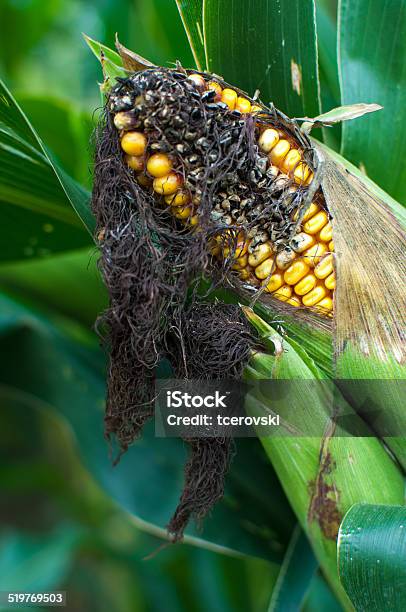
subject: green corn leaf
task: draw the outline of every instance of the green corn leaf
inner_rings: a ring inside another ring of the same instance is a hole
[[[406,169],[404,161],[406,154],[406,123],[404,119],[404,112],[406,100],[406,72],[404,64],[404,58],[406,50],[406,0],[393,1],[385,0],[381,3],[378,10],[371,10],[370,0],[361,0],[356,3],[346,0],[339,2],[339,64],[342,98],[341,104],[350,104],[361,101],[376,102],[383,106],[384,110],[358,121],[344,124],[342,128],[342,154],[362,169],[385,190],[402,203],[406,205]]]
[[[80,216],[86,220],[88,227],[92,227],[93,223],[88,204],[89,193],[67,174],[46,149],[25,115],[4,84],[0,80],[0,200],[2,204],[3,218],[6,239],[2,241],[0,255],[3,260],[27,258],[47,255],[51,253],[80,247],[91,244],[90,237],[83,227]]]
[[[197,69],[202,71],[206,69],[206,62],[203,33],[203,0],[175,0],[177,6],[186,32],[196,65]]]
[[[368,612],[380,612],[384,610],[404,610],[406,606],[406,508],[402,506],[356,504],[349,509],[341,524],[338,539],[338,564],[341,581],[356,610],[368,610]]]
[[[294,612],[299,609],[313,577],[317,569],[318,565],[308,540],[298,524],[293,533],[273,591],[269,607],[267,612]]]
[[[298,0],[286,2],[276,2],[272,0],[258,0],[254,2],[245,0],[206,0],[203,5],[204,30],[208,70],[223,76],[225,80],[248,92],[252,96],[258,88],[261,93],[261,99],[266,103],[273,102],[275,106],[290,116],[314,116],[320,114],[315,15],[315,9],[313,0],[305,2]]]

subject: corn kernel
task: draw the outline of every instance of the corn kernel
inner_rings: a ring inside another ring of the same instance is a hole
[[[278,142],[279,140],[279,135],[276,129],[268,128],[263,131],[258,140],[258,144],[261,150],[266,153],[269,153]]]
[[[238,270],[242,269],[246,267],[248,263],[248,254],[244,255],[235,259],[235,263],[233,264],[232,269]]]
[[[245,98],[241,97],[237,98],[236,106],[236,110],[238,110],[242,113],[249,113],[251,110],[251,104],[249,100]]]
[[[281,169],[283,173],[289,174],[294,171],[295,167],[297,166],[301,159],[301,153],[296,149],[291,149],[287,154],[282,164]]]
[[[158,153],[151,155],[147,162],[147,170],[149,174],[156,178],[162,177],[168,174],[172,169],[172,162],[166,154],[161,153]]]
[[[255,268],[255,274],[260,280],[264,280],[265,279],[274,271],[276,267],[275,266],[274,259],[272,258],[268,258]]]
[[[268,283],[266,285],[266,291],[270,293],[272,293],[280,288],[283,284],[283,277],[281,273],[278,272],[273,274],[272,275],[269,279]]]
[[[317,285],[314,289],[302,297],[302,301],[305,306],[309,307],[315,305],[326,296],[327,292],[326,288],[321,285]]]
[[[314,175],[312,171],[311,170],[304,184],[307,186],[312,182]]]
[[[171,206],[183,206],[189,203],[190,201],[190,195],[188,192],[184,191],[177,191],[175,194],[167,195],[164,199],[167,204]]]
[[[317,282],[316,277],[310,273],[303,277],[301,281],[295,285],[294,290],[296,294],[302,296],[306,294],[314,288]]]
[[[316,214],[303,225],[303,230],[307,233],[313,235],[318,233],[328,222],[328,217],[327,213],[323,210],[322,210]]]
[[[305,222],[312,217],[318,212],[320,211],[320,208],[316,203],[312,202],[304,214],[302,221],[303,223]],[[296,221],[299,215],[299,211],[298,211],[293,215],[293,220]]]
[[[301,306],[301,302],[299,298],[296,296],[292,296],[292,297],[286,300],[286,303],[291,305],[292,306],[297,307]]]
[[[272,163],[278,166],[280,166],[283,160],[289,151],[291,146],[287,140],[282,139],[274,146],[269,156]]]
[[[279,252],[276,257],[276,263],[278,267],[282,270],[284,270],[289,267],[289,266],[296,257],[296,253],[289,247],[286,247],[286,248]]]
[[[332,240],[329,244],[329,246],[328,244],[329,250],[330,252],[334,252],[334,241]]]
[[[294,285],[300,281],[309,271],[309,266],[302,260],[300,259],[293,262],[286,270],[284,274],[284,281],[289,285]]]
[[[144,153],[146,148],[147,140],[144,134],[140,132],[132,131],[124,134],[121,140],[121,146],[125,153],[136,156],[140,156]]]
[[[119,130],[126,130],[130,129],[133,125],[135,117],[132,113],[123,111],[125,112],[120,112],[116,113],[113,120],[115,127]]]
[[[196,214],[189,218],[189,224],[192,226],[197,226],[199,223],[199,216]]]
[[[251,278],[251,270],[248,266],[240,271],[239,272],[239,277],[243,280],[247,280]]]
[[[311,235],[304,232],[300,232],[293,237],[291,241],[291,245],[293,249],[296,253],[302,253],[309,248],[315,243],[315,238]]]
[[[237,98],[237,93],[233,90],[229,88],[225,88],[222,92],[221,99],[221,101],[225,103],[228,106],[230,110],[234,110],[236,106]]]
[[[335,277],[335,273],[333,272],[326,278],[325,279],[324,283],[326,287],[326,288],[330,290],[334,290],[336,285]]]
[[[216,95],[214,99],[215,101],[219,101],[221,100],[222,88],[219,83],[218,83],[214,81],[210,81],[207,86],[208,88],[208,90],[214,90],[216,93]]]
[[[195,73],[191,74],[187,77],[187,78],[195,84],[197,88],[201,90],[205,90],[206,88],[206,84],[205,80],[201,75]]]
[[[135,156],[126,154],[125,157],[125,161],[128,166],[132,169],[137,172],[141,172],[144,168],[144,158],[141,156]]]
[[[314,270],[314,274],[320,279],[323,279],[330,275],[333,271],[333,254],[328,254],[318,263]]]
[[[310,170],[306,163],[301,163],[299,164],[298,164],[293,173],[294,179],[297,184],[300,184],[305,183],[305,185],[310,173]]]
[[[171,172],[164,177],[155,178],[153,182],[153,188],[156,193],[163,195],[169,195],[174,194],[178,190],[182,183],[182,180],[180,176],[173,172]]]
[[[193,212],[193,208],[190,206],[185,206],[181,207],[174,207],[172,208],[172,212],[175,217],[179,219],[186,219],[190,216],[191,216]]]
[[[261,244],[257,246],[249,256],[248,262],[250,266],[255,267],[262,263],[265,259],[269,258],[273,251],[273,249],[270,243],[266,242]]]
[[[319,310],[323,311],[323,310],[327,311],[331,311],[333,308],[333,302],[332,298],[327,296],[318,302],[316,308]]]
[[[328,222],[322,229],[319,234],[319,239],[324,242],[330,242],[332,239],[332,232],[333,234],[332,226],[330,222]]]
[[[324,243],[317,243],[302,253],[302,257],[306,264],[312,267],[316,266],[324,255],[327,253],[327,249]]]
[[[280,300],[284,301],[292,296],[292,289],[293,288],[288,285],[282,285],[273,295],[273,296]]]

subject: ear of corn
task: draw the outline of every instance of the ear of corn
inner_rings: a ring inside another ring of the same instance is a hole
[[[295,395],[295,406],[283,406],[288,412],[291,408],[299,411],[308,422],[326,428],[326,435],[322,438],[318,437],[282,436],[280,432],[260,440],[275,469],[292,506],[304,530],[308,536],[321,566],[326,576],[345,609],[352,610],[352,606],[339,581],[337,570],[337,535],[340,523],[348,509],[355,503],[370,503],[403,504],[404,498],[403,476],[378,439],[374,437],[337,437],[337,432],[329,428],[325,408],[325,398],[319,396],[313,383],[321,374],[300,346],[282,337],[249,309],[244,309],[250,321],[273,349],[273,354],[254,354],[245,373],[247,380],[270,379],[297,381],[298,391]],[[254,413],[262,405],[266,411],[276,411],[271,398],[257,395],[247,397],[247,410]]]
[[[292,217],[292,221],[300,224],[288,247],[281,251],[266,235],[259,244],[248,236],[241,234],[249,252],[248,258],[240,258],[237,252],[231,253],[228,246],[215,247],[215,255],[220,259],[232,256],[236,263],[231,266],[241,280],[258,287],[263,286],[266,293],[292,307],[307,308],[326,316],[332,316],[334,301],[335,275],[332,248],[332,228],[327,211],[323,207],[323,198],[319,194],[317,202],[312,202],[299,219],[298,212]],[[172,160],[164,153],[150,153],[145,135],[137,131],[128,131],[128,113],[118,112],[114,119],[117,128],[123,130],[121,144],[128,166],[143,177],[146,167],[146,176],[151,178],[153,189],[158,196],[165,196],[165,203],[171,195],[175,198],[183,193],[184,177],[174,172]],[[291,182],[292,193],[310,183],[312,179],[311,170],[304,161],[303,154],[296,146],[292,139],[277,129],[259,124],[258,148],[277,181]],[[255,114],[250,101],[229,87],[222,88],[218,82],[205,80],[203,74],[191,73],[188,78],[201,94],[212,91],[220,102],[231,111],[237,111],[242,114]],[[193,226],[198,224],[198,206],[191,205],[181,210],[173,206],[172,214],[187,225],[194,218]],[[189,193],[189,199],[193,199],[193,193]],[[222,234],[219,239],[224,242]]]

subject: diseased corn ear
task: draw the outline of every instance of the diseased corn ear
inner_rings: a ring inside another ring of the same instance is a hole
[[[137,72],[149,68],[154,67],[153,63],[132,51],[128,49],[120,43],[116,32],[115,45],[120,56],[122,60],[124,68],[128,70],[133,72]]]

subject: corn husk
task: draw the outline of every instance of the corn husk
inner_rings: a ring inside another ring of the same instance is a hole
[[[326,430],[322,437],[281,436],[280,430],[276,431],[275,435],[261,438],[264,448],[276,471],[292,507],[309,539],[325,575],[345,609],[351,610],[352,606],[339,581],[336,561],[338,528],[344,515],[354,503],[371,503],[404,504],[404,484],[401,472],[381,443],[371,432],[370,437],[350,437],[327,417],[322,398],[312,392],[313,386],[309,384],[306,391],[297,395],[295,409],[303,408],[306,420]],[[262,338],[274,344],[273,354],[258,353],[253,356],[245,374],[247,380],[267,379],[303,381],[302,391],[306,388],[306,383],[319,378],[320,374],[301,347],[283,337],[249,309],[244,310]],[[267,410],[273,411],[273,400],[268,397],[249,395],[247,399],[247,411],[257,410],[260,403]]]

